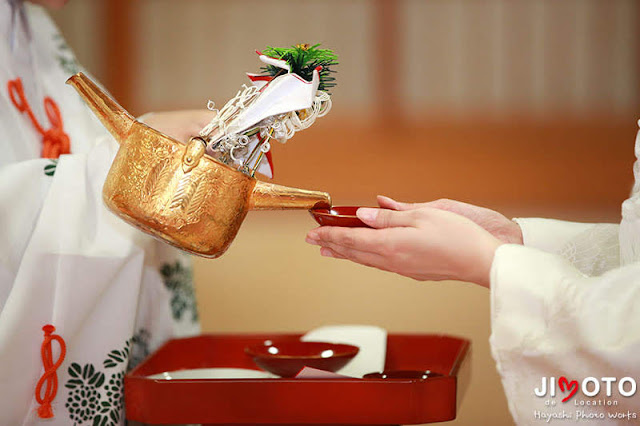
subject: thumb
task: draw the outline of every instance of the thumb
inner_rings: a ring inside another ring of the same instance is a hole
[[[406,211],[398,211],[386,209],[368,208],[359,208],[356,213],[357,217],[359,218],[367,225],[374,228],[407,227],[414,227],[416,223],[414,212]]]

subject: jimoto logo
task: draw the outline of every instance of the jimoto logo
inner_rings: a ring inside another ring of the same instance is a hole
[[[635,379],[631,377],[624,377],[619,379],[615,377],[586,377],[580,382],[574,379],[570,380],[564,376],[560,376],[556,381],[556,377],[542,377],[540,386],[534,389],[534,394],[539,397],[556,397],[556,393],[559,397],[563,397],[562,402],[565,403],[575,396],[580,393],[584,396],[589,397],[601,396],[612,397],[630,397],[635,395],[637,388],[637,383]]]
[[[636,379],[629,377],[588,377],[581,379],[574,379],[562,376],[558,377],[542,377],[539,386],[534,388],[534,395],[540,399],[533,411],[533,420],[547,423],[560,421],[577,422],[592,422],[596,424],[602,424],[606,421],[621,422],[637,422],[640,413],[634,411],[629,407],[636,407],[636,400],[630,398],[636,395],[637,387]]]

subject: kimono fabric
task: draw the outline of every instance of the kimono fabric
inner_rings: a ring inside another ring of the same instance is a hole
[[[0,425],[124,425],[123,375],[168,339],[199,333],[190,259],[180,252],[134,229],[106,210],[101,199],[102,185],[118,146],[65,80],[80,70],[71,51],[50,19],[41,8],[14,0],[0,0],[0,80],[0,230],[0,370]]]
[[[492,332],[490,342],[512,415],[518,425],[532,425],[552,421],[581,422],[602,425],[626,424],[640,421],[640,393],[637,388],[640,377],[640,261],[640,163],[638,159],[634,166],[635,183],[631,196],[622,204],[622,220],[620,224],[583,224],[544,219],[516,219],[523,231],[524,245],[503,245],[497,249],[491,273]],[[636,139],[635,154],[640,159],[640,131]]]

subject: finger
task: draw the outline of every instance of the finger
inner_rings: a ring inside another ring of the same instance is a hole
[[[331,249],[327,247],[322,247],[320,250],[320,254],[325,257],[329,257],[339,259],[346,259],[345,257],[335,252]]]
[[[329,244],[328,246],[324,246],[320,249],[323,256],[332,257],[349,260],[361,264],[365,266],[374,267],[387,270],[388,259],[378,254],[343,247],[337,245]]]
[[[378,195],[378,202],[380,207],[400,211],[405,211],[428,207],[464,215],[464,212],[469,210],[469,208],[480,208],[466,203],[449,199],[443,198],[427,202],[419,203],[410,203],[400,202],[385,196]]]
[[[361,251],[376,252],[382,244],[383,240],[383,236],[377,230],[365,228],[352,228],[323,226],[312,230],[308,233],[306,241],[311,244],[325,246],[332,244],[352,249],[356,249]]]
[[[377,198],[378,205],[382,208],[390,209],[395,210],[399,210],[399,203],[395,200],[389,197],[378,195]]]
[[[466,203],[449,199],[444,198],[424,203],[425,207],[429,207],[452,212],[460,214],[464,212],[464,211],[468,211],[470,207],[475,208],[477,207]]]
[[[400,202],[393,199],[389,197],[378,195],[377,200],[380,207],[383,208],[399,211],[403,211],[412,210],[420,208],[424,206],[429,203],[410,203]]]
[[[305,240],[308,244],[315,245],[320,245],[320,244],[316,236],[310,232],[305,239]],[[309,236],[312,235],[314,236]]]
[[[379,229],[381,228],[398,227],[415,227],[417,223],[416,216],[414,211],[399,211],[387,209],[365,208],[359,208],[355,214],[366,224],[371,227]]]

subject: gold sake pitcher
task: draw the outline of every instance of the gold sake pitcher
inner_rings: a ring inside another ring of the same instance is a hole
[[[204,257],[215,258],[223,254],[233,240],[249,209],[311,209],[315,207],[330,207],[331,201],[328,193],[293,188],[262,182],[240,172],[206,155],[203,142],[195,137],[186,145],[136,120],[83,73],[78,73],[67,80],[76,90],[120,145],[103,187],[103,200],[110,210],[130,224],[181,249]]]

